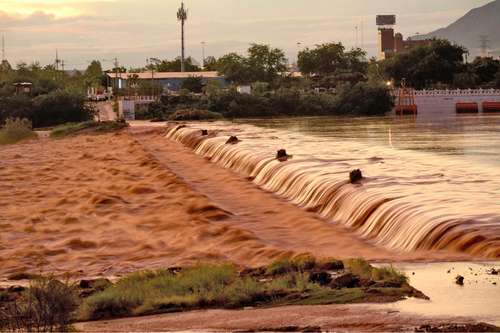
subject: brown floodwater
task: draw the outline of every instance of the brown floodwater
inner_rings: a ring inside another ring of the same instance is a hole
[[[211,161],[249,177],[262,189],[276,194],[307,210],[316,212],[333,223],[342,224],[364,239],[389,249],[408,252],[419,250],[442,250],[469,254],[479,258],[500,258],[500,115],[447,118],[438,122],[422,122],[412,118],[295,118],[271,120],[248,120],[233,122],[196,123],[182,129],[172,125],[166,137],[183,143]],[[366,178],[359,184],[348,183],[349,171],[360,168]],[[292,158],[285,163],[275,160],[276,150],[284,148]],[[226,145],[229,135],[236,135],[242,141],[235,145]],[[211,130],[209,137],[201,135],[201,128]]]
[[[406,273],[410,280],[411,285],[425,293],[431,300],[425,300],[412,298],[396,303],[371,306],[376,309],[387,309],[404,313],[440,317],[468,317],[500,326],[500,276],[490,274],[492,268],[500,269],[500,262],[467,263],[459,262],[457,263],[420,263],[398,264],[397,268]],[[458,275],[465,277],[463,286],[457,285],[454,278]]]

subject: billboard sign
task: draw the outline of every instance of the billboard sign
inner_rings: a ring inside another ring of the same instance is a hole
[[[396,23],[396,15],[377,15],[376,20],[376,24],[380,26],[387,25],[395,25]]]

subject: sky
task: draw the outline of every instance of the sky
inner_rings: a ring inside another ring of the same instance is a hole
[[[219,56],[231,52],[244,53],[250,43],[264,43],[284,49],[290,62],[294,62],[299,48],[311,47],[324,42],[340,41],[349,48],[355,46],[363,46],[371,57],[376,55],[377,35],[375,20],[376,14],[397,14],[397,30],[406,36],[418,33],[426,33],[450,24],[473,8],[484,5],[492,0],[184,0],[190,14],[186,26],[186,53],[201,61],[202,57],[202,42],[205,42],[205,55]],[[111,59],[116,58],[126,68],[144,66],[147,58],[172,59],[180,54],[180,26],[176,18],[176,12],[180,4],[179,0],[0,0],[0,34],[5,35],[6,58],[12,63],[38,61],[43,65],[54,62],[56,49],[68,68],[85,69],[92,59],[99,59],[105,67],[111,67]],[[358,38],[356,38],[356,25],[358,29]]]

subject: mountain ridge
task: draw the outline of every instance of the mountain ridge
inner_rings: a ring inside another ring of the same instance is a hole
[[[462,17],[457,20],[446,27],[434,31],[423,35],[415,36],[414,39],[435,38],[444,38],[464,46],[468,48],[469,52],[473,56],[481,55],[481,36],[487,36],[489,43],[489,50],[492,55],[500,55],[500,0],[495,0],[481,7],[475,8],[471,10]]]

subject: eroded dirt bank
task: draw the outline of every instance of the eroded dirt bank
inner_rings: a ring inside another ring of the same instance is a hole
[[[239,264],[256,266],[268,263],[285,254],[309,252],[317,256],[331,256],[339,258],[363,257],[370,260],[404,260],[458,258],[446,253],[396,253],[371,245],[339,226],[334,225],[260,190],[242,177],[208,162],[181,145],[165,139],[163,129],[134,128],[117,134],[75,137],[56,141],[45,139],[0,148],[0,206],[2,210],[0,217],[0,276],[4,278],[19,272],[73,272],[80,276],[108,276],[119,275],[136,270],[187,264],[204,260],[228,260]]]

